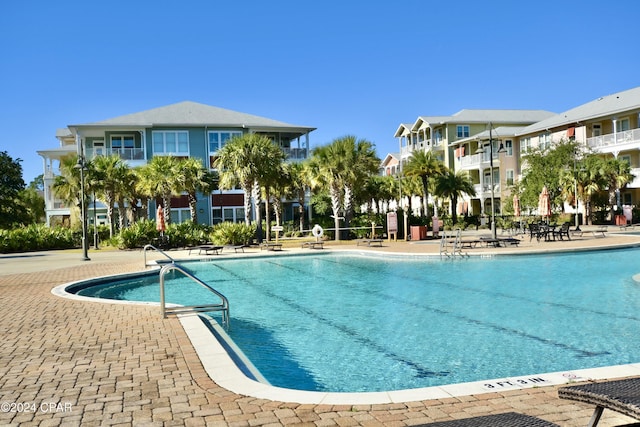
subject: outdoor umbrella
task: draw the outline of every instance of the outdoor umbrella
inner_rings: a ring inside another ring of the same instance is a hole
[[[543,217],[550,217],[551,215],[550,197],[546,186],[544,186],[540,195],[539,198],[538,213]]]
[[[513,202],[514,216],[516,217],[520,217],[521,213],[520,203],[519,198],[517,194],[516,193],[513,197]]]
[[[156,214],[156,227],[157,231],[159,231],[161,235],[161,237],[166,229],[164,211],[162,207],[163,206],[158,206]]]

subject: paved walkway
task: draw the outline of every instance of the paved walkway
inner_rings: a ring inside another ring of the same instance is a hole
[[[161,319],[157,307],[90,303],[59,298],[49,292],[57,285],[90,277],[143,270],[143,257],[141,251],[88,251],[92,261],[82,261],[80,251],[61,251],[0,255],[0,337],[0,426],[115,425],[169,426],[176,425],[199,426],[258,426],[299,424],[313,426],[401,426],[512,411],[537,416],[564,426],[586,426],[592,410],[589,406],[558,399],[557,386],[397,404],[371,405],[313,405],[271,401],[237,395],[217,386],[207,375],[177,318]],[[595,246],[640,244],[640,237],[627,233],[611,234],[604,238],[585,237],[568,242],[528,242],[528,236],[519,247],[507,251],[524,253],[535,250],[564,250]],[[438,243],[385,243],[383,248],[356,247],[361,250],[438,254]],[[605,410],[600,426],[612,426],[627,423],[632,420]],[[469,253],[506,253],[506,248],[493,249],[470,249]],[[329,243],[326,248],[354,249],[356,245],[337,245]],[[186,252],[172,251],[171,255],[186,256]],[[284,253],[300,250],[285,247]]]

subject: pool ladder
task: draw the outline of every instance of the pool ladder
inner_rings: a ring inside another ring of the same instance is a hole
[[[221,312],[222,316],[222,324],[227,330],[229,327],[229,304],[228,300],[224,295],[213,288],[203,281],[176,264],[167,264],[161,268],[159,276],[160,286],[160,295],[161,313],[164,319],[169,314],[174,314],[198,312]],[[216,304],[204,304],[188,306],[177,306],[167,307],[165,303],[165,275],[172,271],[176,271],[199,284],[220,298],[221,302]]]
[[[175,263],[174,259],[167,254],[163,251],[150,244],[146,244],[143,249],[144,259],[144,264],[146,268],[148,266],[147,261],[146,254],[147,256],[147,251],[152,249],[166,257],[171,263]]]

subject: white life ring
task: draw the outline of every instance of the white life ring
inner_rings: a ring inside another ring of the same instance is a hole
[[[315,224],[311,231],[313,236],[317,238],[319,238],[323,236],[323,229],[319,224]]]

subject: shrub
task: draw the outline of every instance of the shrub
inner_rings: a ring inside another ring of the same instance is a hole
[[[178,224],[173,223],[168,226],[165,233],[169,239],[169,246],[175,248],[180,247],[193,246],[206,243],[209,241],[209,235],[211,232],[211,227],[205,225],[194,223],[189,220]]]
[[[145,219],[132,224],[127,228],[123,229],[113,240],[117,247],[121,249],[129,249],[138,247],[142,247],[147,244],[151,243],[154,239],[159,237],[159,233],[156,229],[156,223],[152,220]]]
[[[236,245],[249,244],[255,234],[256,230],[254,226],[244,224],[244,223],[223,222],[214,226],[210,236],[213,243],[220,245]]]
[[[61,227],[48,227],[43,224],[32,224],[27,226],[11,230],[0,230],[0,253],[58,249],[72,248],[78,245],[79,239],[74,239],[74,232],[69,229]]]

